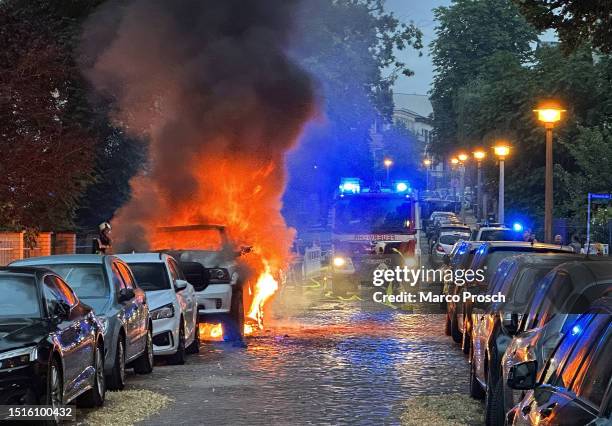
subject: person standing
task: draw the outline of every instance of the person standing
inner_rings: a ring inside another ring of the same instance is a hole
[[[94,238],[93,243],[93,254],[110,254],[112,251],[112,247],[111,226],[108,222],[104,222],[99,225],[99,231],[98,238]]]

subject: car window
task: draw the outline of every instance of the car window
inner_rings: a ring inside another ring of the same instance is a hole
[[[456,243],[457,241],[461,239],[465,239],[465,235],[461,234],[446,234],[440,236],[439,241],[440,244],[448,245],[452,245]]]
[[[127,287],[118,268],[116,263],[114,262],[113,261],[112,266],[113,284],[118,291],[122,289],[126,289]]]
[[[605,393],[610,384],[612,376],[612,362],[610,362],[610,355],[612,352],[612,331],[611,316],[606,314],[597,314],[607,318],[607,330],[594,349],[589,357],[583,364],[572,386],[572,391],[581,398],[591,402],[596,407],[600,407]]]
[[[43,293],[45,300],[47,311],[49,315],[53,314],[55,307],[60,301],[65,303],[72,307],[76,303],[76,299],[72,293],[63,282],[52,275],[46,275],[43,281]]]
[[[506,300],[512,307],[513,312],[518,313],[523,313],[527,312],[528,306],[536,291],[537,284],[546,274],[550,269],[546,267],[527,267],[522,269],[512,277],[511,281],[505,281],[502,293],[506,295]]]
[[[170,283],[166,269],[163,263],[130,263],[129,266],[135,277],[138,283],[139,287],[146,291],[151,291],[171,289],[172,288]]]
[[[498,266],[495,272],[492,277],[490,287],[492,294],[501,291],[504,282],[508,275],[511,271],[513,264],[512,262],[501,262]]]
[[[517,241],[521,240],[521,236],[518,233],[511,230],[482,230],[480,237],[480,241]]]
[[[117,262],[117,266],[118,270],[125,283],[127,288],[132,288],[132,289],[136,287],[132,274],[128,267],[125,264]]]
[[[560,311],[571,294],[573,286],[570,276],[563,271],[558,271],[548,290],[544,295],[544,299],[536,320],[535,327],[541,327],[550,321],[556,313]]]
[[[566,360],[568,359],[575,345],[583,342],[586,337],[591,334],[586,332],[590,323],[594,319],[594,314],[585,314],[580,317],[573,325],[570,329],[570,331],[561,341],[549,360],[546,367],[543,378],[543,381],[550,384],[561,383],[561,372]]]
[[[525,315],[520,328],[521,330],[525,330],[533,328],[537,322],[537,319],[543,303],[546,299],[546,294],[552,282],[556,276],[556,272],[551,272],[545,276],[542,280],[539,281],[535,288],[535,293],[530,302],[529,303],[529,307],[527,311],[527,315]]]
[[[35,276],[8,275],[2,274],[0,277],[0,286],[2,297],[0,304],[2,307],[0,310],[0,318],[41,318],[39,296]]]
[[[78,263],[76,264],[57,264],[45,265],[50,269],[62,277],[79,298],[108,298],[110,289],[104,276],[103,264],[92,264]]]

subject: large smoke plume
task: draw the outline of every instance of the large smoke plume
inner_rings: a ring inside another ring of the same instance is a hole
[[[297,141],[304,125],[313,113],[313,92],[310,77],[286,55],[291,33],[292,19],[297,3],[289,0],[135,0],[126,2],[108,2],[89,20],[84,31],[81,54],[84,71],[97,90],[113,99],[116,106],[113,120],[130,134],[139,136],[148,142],[149,161],[145,171],[131,182],[133,198],[113,217],[114,237],[120,249],[146,250],[155,244],[157,226],[209,223],[226,223],[235,244],[249,244],[274,267],[279,267],[286,259],[293,235],[280,213],[281,199],[285,184],[285,154]]]

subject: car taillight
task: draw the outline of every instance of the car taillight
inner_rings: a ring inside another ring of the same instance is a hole
[[[437,245],[436,247],[436,251],[439,253],[445,254],[445,250],[444,249],[441,245]]]

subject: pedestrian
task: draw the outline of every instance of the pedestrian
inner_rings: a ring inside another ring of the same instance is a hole
[[[111,225],[107,222],[104,222],[99,225],[99,231],[98,238],[94,238],[93,243],[93,254],[110,254],[112,250]]]
[[[554,243],[558,245],[563,245],[563,240],[561,235],[560,234],[556,234],[554,238]]]

